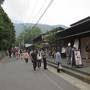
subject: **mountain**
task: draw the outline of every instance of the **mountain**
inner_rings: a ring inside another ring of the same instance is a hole
[[[25,30],[27,28],[26,25],[25,25],[22,23],[18,24],[14,24],[15,29],[16,33],[16,37],[20,35],[19,34]]]
[[[16,33],[16,37],[20,35],[19,34],[25,30],[26,29],[33,26],[35,24],[29,23],[22,23],[16,24],[17,23],[14,24]],[[39,27],[42,31],[44,33],[53,29],[57,27],[61,27],[66,29],[67,27],[63,25],[52,25],[54,26],[43,24],[38,24],[37,27]]]

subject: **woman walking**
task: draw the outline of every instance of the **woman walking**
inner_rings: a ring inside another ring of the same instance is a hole
[[[57,65],[57,72],[60,72],[60,69],[62,69],[61,62],[61,55],[59,51],[57,50],[55,54],[55,61]]]
[[[29,60],[30,56],[26,50],[24,50],[23,56],[26,63],[28,63],[28,58]]]

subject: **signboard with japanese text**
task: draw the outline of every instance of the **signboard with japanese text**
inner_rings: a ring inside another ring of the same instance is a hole
[[[80,52],[81,51],[78,50],[74,51],[74,52],[76,65],[82,65],[82,61]]]

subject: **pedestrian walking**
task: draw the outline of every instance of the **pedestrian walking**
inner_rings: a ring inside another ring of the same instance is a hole
[[[43,64],[45,71],[47,68],[47,62],[46,58],[47,58],[46,52],[47,51],[43,50],[42,55],[43,60]]]
[[[39,69],[41,66],[42,56],[41,51],[38,51],[37,56],[37,65]]]
[[[9,54],[10,59],[11,58],[12,52],[11,48],[9,48],[8,52]]]
[[[37,53],[35,49],[34,51],[32,51],[31,55],[31,59],[33,64],[33,68],[35,72],[36,71],[37,63]]]
[[[15,59],[15,48],[12,49],[13,56]]]
[[[28,63],[28,61],[30,58],[30,56],[26,50],[24,50],[23,56],[26,63]]]
[[[19,48],[16,48],[15,54],[17,61],[19,59],[19,55],[20,53]]]
[[[21,48],[20,51],[20,58],[22,61],[23,52]]]
[[[56,49],[55,57],[55,61],[57,65],[57,72],[60,72],[61,68],[62,70],[61,61],[61,55],[59,51],[57,50]]]

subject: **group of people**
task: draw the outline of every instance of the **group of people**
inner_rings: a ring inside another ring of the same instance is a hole
[[[81,64],[82,65],[82,62],[80,60],[80,55],[79,57],[77,53],[74,52],[80,51],[76,48],[76,44],[75,46],[74,44],[72,48],[70,43],[68,43],[68,48],[67,46],[66,51],[67,63],[68,64],[72,65],[72,67],[75,66],[77,66]],[[79,58],[79,60],[76,60],[76,58]],[[77,63],[78,61],[78,65]],[[81,63],[79,63],[80,61]],[[76,56],[75,57],[75,55],[76,55]],[[76,61],[77,61],[77,62],[76,63]]]
[[[7,52],[7,53],[11,59],[11,57],[16,57],[16,59],[19,59],[20,56],[21,58],[23,50],[19,48],[15,48],[17,47],[13,48],[9,48]]]
[[[23,49],[25,50],[17,48],[12,48],[14,49],[9,49],[8,52],[9,57],[12,58],[10,57],[14,57],[18,60],[19,59],[24,59],[25,63],[28,63],[28,60],[32,60],[31,61],[33,65],[33,69],[36,70],[36,67],[41,68],[41,64],[43,61],[43,65],[44,69],[47,69],[47,62],[46,58],[47,60],[47,55],[46,50],[43,49],[43,50],[36,49],[32,50],[29,52],[28,49]]]
[[[46,52],[45,50],[33,50],[31,53],[31,60],[33,64],[33,69],[36,70],[36,67],[40,68],[41,66],[41,62],[43,62],[44,69],[47,69],[47,59],[46,61],[47,57]]]
[[[24,49],[14,48],[13,49],[9,49],[8,53],[9,52],[10,59],[12,56],[15,57],[18,61],[19,57],[20,59],[24,59],[25,63],[28,63],[28,60],[32,60],[30,61],[32,62],[34,71],[36,71],[37,66],[40,70],[42,63],[43,63],[43,67],[46,71],[47,67],[47,60],[49,55],[47,54],[49,54],[48,50],[44,49],[39,50],[41,49],[37,49],[31,50],[29,53],[27,49],[22,50]],[[59,73],[59,67],[61,64],[61,55],[59,51],[58,50],[56,51],[54,57],[55,55],[55,61],[57,65],[57,70]]]
[[[23,55],[23,57],[26,63],[28,63],[29,58],[30,59],[33,65],[34,72],[35,70],[36,72],[36,68],[37,66],[40,70],[42,61],[43,63],[44,69],[47,69],[47,62],[46,57],[47,59],[46,51],[44,50],[39,50],[35,49],[31,51],[30,52],[29,54],[27,50],[24,50]]]
[[[14,57],[15,55],[16,59],[19,59],[20,56],[22,60],[22,57],[24,59],[27,64],[29,59],[30,59],[33,65],[34,72],[35,70],[36,72],[36,67],[41,68],[41,64],[43,61],[43,68],[46,69],[47,69],[47,59],[50,58],[50,54],[51,56],[50,51],[50,50],[43,49],[39,50],[41,49],[37,49],[31,50],[29,53],[28,50],[24,49],[24,50],[17,48],[13,48],[15,49],[9,49],[9,55],[11,59],[12,53]],[[70,65],[75,66],[76,64],[74,55],[74,51],[76,50],[75,46],[72,48],[70,43],[69,43],[67,48],[66,49],[67,63],[68,64],[72,64]],[[56,51],[56,48],[53,54],[54,60],[57,65],[57,72],[61,71],[60,70],[61,67],[62,69],[61,63],[62,65],[62,60],[60,51],[57,49]]]

